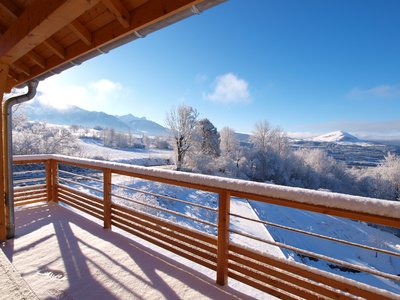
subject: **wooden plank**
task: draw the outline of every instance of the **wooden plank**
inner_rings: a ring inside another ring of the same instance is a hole
[[[73,203],[79,206],[95,213],[98,214],[102,215],[101,219],[103,219],[103,210],[92,206],[93,205],[88,204],[77,199],[64,194],[63,195],[60,191],[59,198],[62,199],[63,199]]]
[[[299,300],[299,297],[290,294],[282,290],[280,290],[272,286],[267,285],[263,285],[235,272],[229,271],[228,274],[229,277],[244,283],[257,289],[276,297],[280,299],[289,300]]]
[[[83,197],[77,196],[64,190],[61,187],[58,192],[59,194],[73,199],[79,202],[84,203],[94,208],[96,208],[102,211],[103,211],[104,207],[103,205],[95,202],[93,202],[88,199]]]
[[[147,222],[133,217],[117,211],[113,210],[112,215],[113,217],[116,216],[120,217],[135,224],[138,224],[142,226],[171,237],[174,239],[177,239],[181,241],[194,246],[197,248],[203,249],[209,253],[216,255],[216,248],[211,247],[207,244],[199,243],[193,236],[189,235],[183,235],[173,231],[162,228],[163,224],[156,224]]]
[[[94,204],[99,205],[102,207],[103,207],[103,201],[98,197],[82,192],[79,191],[69,187],[63,184],[59,184],[59,189],[60,193],[62,191],[69,194],[73,197],[77,197],[81,199],[83,200],[81,201],[88,201]]]
[[[30,76],[31,73],[30,68],[20,61],[17,61],[13,63],[12,62],[11,66],[14,70],[15,69],[20,72],[24,73],[25,75]]]
[[[0,60],[7,63],[13,63],[58,31],[70,23],[86,11],[98,3],[100,0],[88,0],[84,1],[66,0],[37,0],[32,2],[22,13],[19,17],[0,38]]]
[[[49,38],[43,42],[45,46],[49,48],[52,52],[56,54],[59,58],[64,59],[66,54],[65,55],[65,50],[57,41],[50,37],[51,38]]]
[[[231,244],[229,246],[229,250],[235,253],[237,253],[246,257],[263,263],[268,264],[274,267],[282,269],[286,271],[311,280],[332,287],[332,288],[341,290],[347,293],[368,299],[382,299],[388,300],[392,298],[386,297],[382,294],[378,293],[379,292],[375,293],[365,290],[354,281],[354,285],[343,281],[326,276],[321,275],[324,271],[316,272],[311,268],[304,265],[304,268],[298,267],[294,265],[286,263],[278,259],[273,259],[272,257],[268,257],[244,248]],[[325,273],[330,274],[326,272]]]
[[[157,239],[175,247],[202,258],[210,262],[216,263],[216,258],[212,255],[195,248],[192,244],[188,245],[178,240],[174,239],[167,235],[161,234],[156,231],[140,225],[133,223],[127,221],[114,215],[112,217],[112,221],[114,221],[129,227],[129,228],[137,230],[142,232]]]
[[[218,212],[218,229],[217,252],[217,276],[216,280],[217,284],[222,285],[226,285],[228,276],[228,266],[227,268],[228,260],[229,232],[229,225],[230,221],[229,217],[230,207],[230,193],[226,192],[219,193]]]
[[[30,200],[30,199],[39,197],[42,198],[47,197],[47,194],[45,190],[43,193],[35,193],[30,195],[26,195],[14,197],[14,201],[21,201]]]
[[[34,189],[20,191],[16,193],[14,189],[14,197],[19,197],[27,195],[32,195],[42,193],[46,193],[47,190],[45,188],[39,189],[34,188]]]
[[[47,197],[47,201],[51,201],[52,199],[52,167],[51,160],[47,160],[49,161],[46,161],[46,187]]]
[[[91,210],[86,209],[80,206],[75,203],[68,200],[69,199],[62,198],[61,195],[59,201],[61,201],[70,206],[81,211],[99,219],[102,220],[103,217],[101,213],[100,215],[96,213]]]
[[[5,190],[4,183],[4,175],[3,152],[3,141],[2,137],[3,127],[2,120],[0,120],[0,161],[1,159],[0,168],[0,241],[6,241],[6,222],[5,205],[4,188]],[[5,92],[8,92],[7,88],[7,84],[9,72],[9,65],[0,62],[0,104],[4,103],[3,102],[3,97]],[[2,105],[0,105],[0,116],[2,116]]]
[[[119,22],[124,28],[128,28],[130,24],[130,14],[129,12],[121,2],[120,0],[102,0],[103,4],[113,13]]]
[[[18,17],[21,13],[21,10],[15,2],[16,1],[8,0],[1,0],[0,3],[0,8],[1,10],[6,12],[10,18],[14,19],[14,20],[18,18]]]
[[[29,52],[28,51],[27,55],[29,58],[42,68],[45,69],[46,67],[46,63],[45,59],[38,54],[33,50]]]
[[[52,195],[51,197],[53,202],[58,202],[58,162],[55,160],[51,160],[52,178],[51,180],[52,184]]]
[[[28,191],[40,189],[45,189],[46,187],[46,185],[44,184],[40,184],[38,185],[34,185],[19,187],[14,187],[14,193],[19,193],[24,191]]]
[[[38,203],[47,202],[47,199],[45,198],[41,198],[37,199],[33,199],[29,201],[21,201],[15,202],[15,206],[20,206],[32,204]]]
[[[229,265],[229,269],[237,272],[246,276],[250,280],[255,280],[255,282],[259,282],[265,285],[265,284],[271,286],[300,297],[306,299],[329,299],[329,298],[315,293],[311,290],[308,290],[293,284],[290,282],[283,281],[275,277],[268,275],[255,272],[242,266],[230,263]]]
[[[103,190],[104,190],[103,194],[104,210],[104,228],[111,228],[111,201],[112,181],[112,174],[110,170],[104,170],[103,175]]]
[[[316,283],[307,279],[292,273],[287,272],[284,270],[273,267],[265,264],[261,264],[262,262],[257,263],[248,259],[245,257],[241,257],[231,254],[230,253],[229,259],[236,262],[241,265],[249,267],[254,270],[262,272],[265,274],[271,275],[285,282],[289,282],[295,285],[303,288],[307,290],[315,291],[316,293],[320,294],[329,298],[338,299],[355,299],[351,297],[339,291],[328,286],[321,285],[320,283]]]
[[[139,231],[123,225],[118,223],[119,222],[112,221],[112,225],[113,225],[133,235],[137,236],[142,239],[154,244],[171,252],[179,255],[194,262],[199,264],[212,270],[216,270],[216,266],[213,264],[193,256],[188,253],[187,253],[162,242],[159,240],[153,237],[145,235],[142,231]]]
[[[215,237],[204,233],[199,233],[193,230],[189,230],[174,224],[167,222],[162,223],[162,219],[157,217],[153,217],[149,215],[121,206],[117,204],[112,204],[112,210],[118,210],[141,219],[158,224],[162,224],[162,226],[183,234],[192,236],[198,240],[213,245],[217,246],[217,241]]]
[[[74,32],[74,34],[78,36],[80,40],[82,40],[86,45],[90,46],[92,43],[92,35],[87,28],[83,25],[78,20],[74,20],[73,22],[69,24],[69,28]]]

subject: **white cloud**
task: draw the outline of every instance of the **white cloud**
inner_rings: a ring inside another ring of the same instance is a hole
[[[102,79],[87,85],[66,85],[60,81],[57,77],[50,77],[39,84],[38,89],[37,99],[43,103],[61,109],[66,108],[71,105],[78,106],[87,109],[92,109],[95,107],[100,110],[102,105],[109,100],[111,96],[119,93],[122,89],[122,85],[107,79]]]
[[[362,99],[363,98],[391,98],[400,97],[400,85],[387,85],[383,84],[385,85],[381,85],[370,88],[365,89],[361,88],[358,87],[354,88],[347,93],[347,97],[350,98]]]
[[[118,90],[121,90],[122,87],[121,84],[112,81],[107,79],[103,79],[99,80],[90,84],[90,86],[94,88],[98,93],[107,93],[114,92]]]
[[[214,91],[206,96],[206,98],[212,101],[224,103],[247,103],[250,99],[249,86],[247,81],[243,79],[239,78],[233,73],[227,73],[216,78]]]

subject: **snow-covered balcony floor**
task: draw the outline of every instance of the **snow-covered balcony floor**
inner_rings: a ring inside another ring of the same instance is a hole
[[[221,287],[215,284],[215,274],[184,259],[143,241],[108,229],[103,229],[101,225],[55,203],[50,204],[18,208],[16,212],[16,238],[3,243],[2,249],[15,268],[30,286],[40,299],[232,299],[270,299],[268,295],[239,284]]]

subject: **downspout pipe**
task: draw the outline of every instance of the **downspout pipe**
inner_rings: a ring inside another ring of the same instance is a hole
[[[3,127],[3,149],[4,181],[5,202],[6,210],[6,222],[7,240],[15,237],[15,224],[14,205],[13,182],[13,159],[12,136],[12,106],[31,100],[36,94],[36,90],[38,85],[38,81],[34,80],[27,83],[28,88],[28,92],[25,94],[12,97],[4,101],[3,106],[3,113],[2,117]]]

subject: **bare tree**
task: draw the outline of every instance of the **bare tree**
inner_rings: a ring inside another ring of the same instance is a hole
[[[174,108],[167,114],[166,119],[166,126],[169,128],[171,137],[173,140],[173,145],[175,152],[177,169],[180,170],[184,162],[185,156],[191,147],[192,143],[192,137],[196,123],[197,118],[198,114],[197,110],[189,106],[183,104],[175,108]]]

